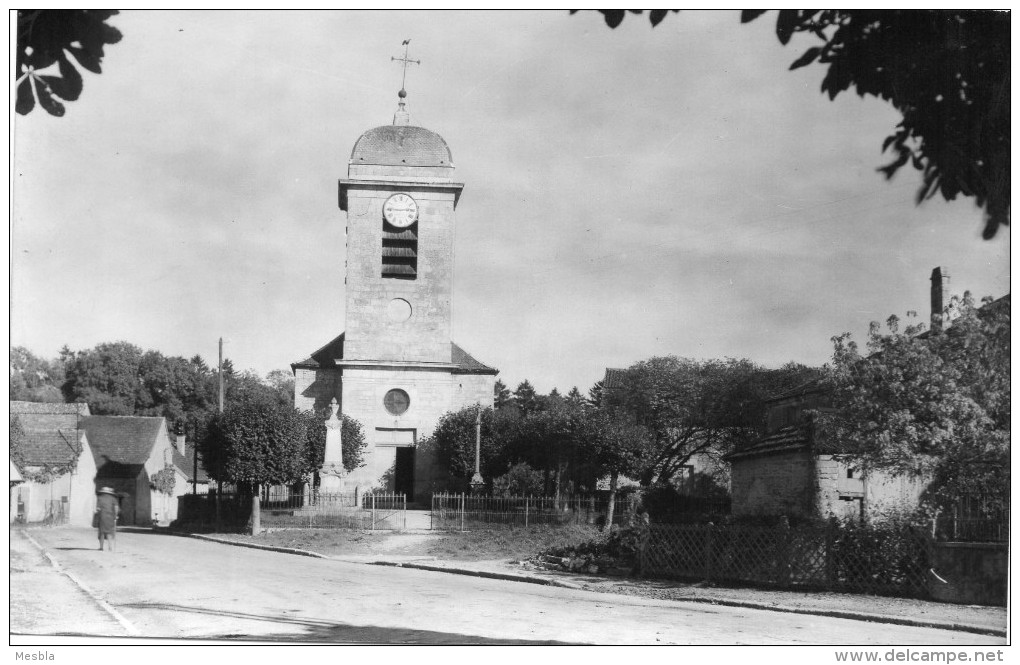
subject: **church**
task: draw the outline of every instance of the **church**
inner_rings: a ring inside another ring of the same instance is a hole
[[[431,492],[434,478],[431,460],[417,454],[418,443],[430,434],[443,414],[478,404],[483,408],[492,406],[496,369],[483,364],[451,340],[455,213],[464,185],[454,179],[453,155],[444,139],[436,133],[412,124],[406,106],[406,91],[402,88],[392,124],[369,129],[355,142],[349,162],[347,177],[339,180],[339,208],[346,213],[345,331],[302,360],[293,364],[296,408],[322,413],[334,398],[342,414],[361,422],[366,439],[365,464],[345,477],[345,491],[377,489],[405,493],[410,502]]]

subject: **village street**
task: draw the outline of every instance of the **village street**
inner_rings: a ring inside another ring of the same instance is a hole
[[[189,538],[138,531],[119,533],[117,553],[98,552],[93,530],[81,528],[32,529],[28,533],[54,557],[61,567],[88,587],[125,619],[128,625],[112,622],[93,601],[90,616],[85,616],[83,599],[72,613],[41,602],[49,610],[12,621],[14,634],[87,634],[196,639],[247,639],[349,643],[483,644],[571,643],[576,644],[894,644],[907,645],[1002,644],[1003,639],[967,633],[692,603],[626,597],[570,589],[401,568],[373,566],[234,547]],[[23,554],[34,546],[12,530],[12,605],[27,592],[17,587],[22,576],[13,574],[16,545]],[[51,574],[54,587],[68,582],[63,576]],[[32,589],[45,600],[46,585]],[[29,553],[16,558],[20,561],[32,558]]]

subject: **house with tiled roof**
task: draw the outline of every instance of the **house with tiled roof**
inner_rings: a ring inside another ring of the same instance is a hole
[[[177,497],[190,491],[187,473],[177,465],[184,462],[171,443],[165,418],[132,416],[88,416],[81,420],[91,446],[96,468],[95,488],[111,487],[121,499],[121,524],[148,526],[154,522],[167,523],[177,518]]]
[[[82,420],[90,414],[87,404],[42,403],[10,401],[10,411],[13,427],[16,422],[22,431],[21,444],[17,451],[12,450],[12,466],[24,481],[10,488],[10,520],[31,523],[41,522],[57,524],[67,523],[79,526],[90,526],[95,506],[95,488],[93,484],[96,468]]]
[[[182,423],[179,423],[173,436],[173,458],[175,466],[184,472],[187,479],[188,492],[195,494],[207,494],[210,486],[210,479],[198,454],[196,444],[187,440]]]

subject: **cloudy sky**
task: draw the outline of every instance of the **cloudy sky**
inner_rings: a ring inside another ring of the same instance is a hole
[[[337,207],[336,183],[361,132],[391,122],[400,83],[401,40],[412,38],[407,86],[412,122],[440,133],[452,148],[457,179],[467,184],[457,212],[454,339],[513,386],[528,377],[540,391],[590,387],[605,371],[656,355],[747,357],[772,367],[790,360],[821,365],[831,354],[830,337],[848,330],[861,340],[870,321],[912,310],[927,318],[930,269],[944,266],[954,291],[999,296],[1009,291],[1009,232],[981,241],[982,215],[971,201],[912,203],[920,178],[904,170],[888,183],[875,169],[888,161],[879,148],[899,117],[884,103],[845,95],[833,102],[819,92],[823,68],[787,69],[810,40],[779,45],[771,16],[743,26],[736,11],[671,15],[653,30],[645,17],[630,17],[611,31],[597,14],[430,12],[124,12],[110,21],[125,37],[108,49],[101,76],[86,75],[84,92],[61,119],[37,111],[15,118],[10,342],[52,358],[64,343],[76,350],[119,339],[171,355],[216,357],[219,336],[237,367],[265,374],[304,357],[343,330],[344,214]]]

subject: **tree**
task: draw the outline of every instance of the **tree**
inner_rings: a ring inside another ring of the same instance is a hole
[[[268,389],[264,392],[255,391],[242,394],[241,399],[228,405],[222,414],[214,416],[205,435],[199,442],[199,452],[209,475],[216,480],[235,483],[248,492],[269,484],[289,484],[299,482],[310,466],[307,456],[307,417],[293,407],[282,404]]]
[[[62,116],[65,112],[63,101],[76,101],[82,92],[83,82],[78,66],[99,75],[105,46],[119,42],[122,33],[105,22],[119,12],[110,10],[19,10],[17,20],[17,41],[15,77],[17,88],[15,110],[24,116],[34,109],[36,102],[52,116]],[[49,71],[55,64],[58,71]]]
[[[871,96],[890,102],[903,118],[883,144],[883,151],[891,148],[896,159],[879,169],[888,179],[908,163],[921,172],[924,180],[915,200],[919,203],[939,193],[948,201],[960,195],[971,197],[986,212],[984,239],[994,238],[998,228],[1009,224],[1010,190],[1010,16],[1008,12],[953,10],[779,10],[775,31],[781,44],[787,45],[795,33],[806,33],[818,39],[818,44],[807,49],[791,64],[791,70],[816,62],[829,67],[820,88],[832,99],[853,87],[860,97]],[[619,25],[625,16],[625,10],[600,10],[611,29]],[[740,22],[747,23],[765,14],[767,10],[744,10]],[[668,10],[652,10],[649,15],[653,27],[663,20]]]
[[[589,403],[580,392],[577,386],[573,386],[565,398],[567,403],[576,406],[585,406]]]
[[[11,348],[10,363],[10,400],[41,402],[64,402],[60,387],[64,380],[63,365],[59,362],[52,362],[37,357],[24,347]]]
[[[328,407],[319,412],[309,411],[305,412],[307,437],[305,457],[307,465],[304,473],[311,473],[319,470],[322,466],[324,460],[326,436],[325,420],[330,416]],[[349,472],[364,465],[364,455],[367,443],[361,423],[344,414],[340,414],[342,422],[341,431],[341,451],[343,467]]]
[[[534,388],[527,379],[518,385],[513,394],[514,404],[523,416],[534,411],[539,408],[539,403],[538,396]]]
[[[94,349],[73,353],[65,365],[66,380],[61,389],[67,402],[87,402],[91,412],[96,415],[133,415],[140,396],[140,368],[143,351],[129,342],[99,343]]]
[[[815,373],[809,368],[791,364],[777,370],[768,370],[749,361],[732,359],[702,361],[668,356],[652,358],[635,364],[623,372],[622,386],[608,395],[607,407],[630,415],[636,424],[646,427],[655,439],[651,454],[645,459],[638,479],[642,484],[669,483],[695,454],[704,454],[720,457],[738,445],[751,441],[763,431],[766,413],[765,401],[768,397],[805,381]]]
[[[494,385],[494,408],[498,410],[510,406],[513,402],[511,394],[508,388],[501,380],[497,379]]]
[[[593,409],[584,413],[580,426],[579,439],[582,456],[596,466],[598,476],[610,475],[610,488],[606,524],[612,526],[620,476],[639,476],[654,452],[654,439],[646,428],[633,423],[631,419],[620,412],[603,409]]]
[[[469,406],[454,412],[448,412],[442,416],[432,434],[420,443],[421,451],[433,454],[436,466],[447,473],[452,480],[462,489],[466,489],[474,470],[477,407]],[[481,431],[480,464],[483,477],[490,480],[506,473],[509,466],[527,460],[518,458],[512,451],[517,438],[519,415],[516,409],[487,409],[481,411]]]
[[[833,362],[827,369],[825,384],[832,394],[834,410],[816,415],[816,435],[821,442],[840,452],[865,473],[878,470],[897,476],[930,479],[926,501],[936,507],[945,507],[966,495],[978,495],[1008,506],[1010,446],[1010,311],[1008,297],[978,310],[967,293],[950,328],[918,335],[916,329],[900,331],[897,317],[888,318],[886,334],[874,323],[867,343],[867,355],[861,355],[849,335],[835,336]]]
[[[281,369],[270,371],[266,376],[265,381],[266,384],[281,395],[286,401],[291,402],[294,398],[294,389],[295,383],[292,371]]]

